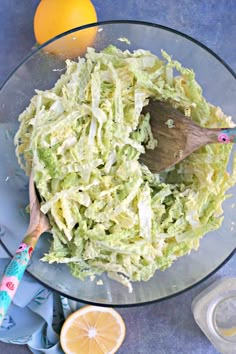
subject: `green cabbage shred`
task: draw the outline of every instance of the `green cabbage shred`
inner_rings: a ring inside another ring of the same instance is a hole
[[[66,60],[67,69],[51,90],[37,91],[29,106],[19,117],[20,127],[15,137],[16,151],[20,165],[28,174],[33,170],[35,183],[42,198],[41,210],[48,215],[51,225],[52,240],[49,252],[43,257],[43,261],[66,263],[74,276],[81,279],[105,272],[111,277],[130,287],[133,281],[148,281],[157,269],[164,270],[178,258],[199,247],[199,239],[208,232],[220,228],[223,218],[222,202],[229,196],[225,193],[236,182],[236,168],[230,175],[226,170],[232,147],[230,144],[212,144],[200,149],[175,167],[161,174],[154,174],[139,162],[139,156],[147,149],[158,147],[158,142],[153,138],[150,125],[150,116],[141,114],[143,106],[147,105],[150,97],[166,101],[183,112],[191,112],[191,119],[204,127],[234,126],[230,118],[224,115],[220,109],[208,103],[203,97],[201,88],[195,80],[194,71],[185,68],[162,50],[162,60],[146,50],[122,51],[114,46],[110,46],[99,52],[90,47],[85,58],[79,58],[78,62]],[[174,69],[179,74],[174,76]]]

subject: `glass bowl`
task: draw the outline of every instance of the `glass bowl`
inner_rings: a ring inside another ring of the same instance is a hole
[[[0,229],[1,241],[10,254],[14,253],[27,229],[29,218],[24,209],[28,202],[28,179],[20,169],[15,156],[13,138],[18,126],[17,116],[27,107],[36,88],[42,90],[50,88],[64,71],[65,63],[61,57],[46,53],[52,44],[63,44],[62,58],[70,56],[65,39],[67,37],[71,41],[77,41],[80,47],[79,35],[92,27],[98,29],[94,46],[99,51],[111,43],[122,49],[147,49],[159,56],[162,48],[185,66],[191,68],[195,71],[197,80],[203,88],[203,93],[206,99],[213,104],[220,106],[225,113],[232,116],[236,116],[236,85],[235,74],[217,55],[197,41],[183,34],[166,27],[148,23],[131,21],[113,21],[94,24],[77,28],[55,38],[29,55],[15,70],[3,85],[0,92],[0,197]],[[129,293],[124,286],[110,279],[104,274],[93,281],[89,279],[81,281],[73,277],[65,265],[49,264],[39,261],[44,253],[48,250],[50,235],[46,234],[41,237],[28,268],[28,272],[42,283],[67,297],[87,303],[109,306],[125,306],[143,304],[162,300],[178,294],[190,288],[209,276],[225,263],[234,253],[236,246],[236,230],[232,227],[235,213],[233,206],[236,201],[235,186],[232,190],[233,197],[224,201],[224,221],[222,227],[218,230],[207,234],[201,241],[199,250],[179,259],[168,269],[163,272],[157,271],[152,279],[147,282],[137,282],[133,284],[133,292]],[[126,37],[130,40],[131,44],[119,41],[121,37]]]

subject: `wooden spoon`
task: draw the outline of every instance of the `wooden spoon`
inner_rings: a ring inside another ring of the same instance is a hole
[[[201,147],[207,144],[214,143],[231,143],[236,142],[236,128],[230,128],[208,129],[199,126],[179,111],[167,103],[159,101],[150,100],[149,104],[143,108],[142,112],[145,114],[149,112],[152,132],[155,139],[157,139],[158,145],[154,150],[146,149],[145,154],[140,155],[140,161],[146,165],[154,173],[158,173],[176,164]]]
[[[4,318],[18,287],[31,257],[34,249],[39,238],[41,234],[49,230],[50,226],[48,219],[40,210],[40,206],[39,202],[37,198],[33,180],[33,175],[31,171],[29,182],[30,211],[30,223],[26,235],[17,250],[13,258],[10,262],[6,268],[0,284],[0,326]]]

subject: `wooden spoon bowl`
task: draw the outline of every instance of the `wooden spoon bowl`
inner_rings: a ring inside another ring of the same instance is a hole
[[[143,108],[142,113],[149,113],[152,132],[154,137],[158,143],[157,147],[152,150],[147,148],[145,154],[140,155],[140,161],[146,165],[154,173],[158,173],[166,169],[175,165],[188,156],[193,152],[207,144],[214,143],[232,143],[236,142],[236,128],[207,129],[199,126],[178,110],[172,107],[170,104],[156,100],[150,100],[149,104]]]

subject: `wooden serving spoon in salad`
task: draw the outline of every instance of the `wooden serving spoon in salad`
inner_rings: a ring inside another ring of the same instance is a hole
[[[140,161],[146,165],[154,173],[158,173],[168,168],[173,166],[201,147],[211,143],[236,143],[236,128],[227,128],[211,129],[200,127],[178,110],[172,107],[170,104],[156,100],[150,100],[148,105],[144,107],[142,111],[144,114],[149,113],[150,115],[150,121],[153,137],[157,140],[158,144],[154,150],[146,149],[146,152],[140,156]]]
[[[26,235],[16,251],[14,256],[6,268],[3,275],[0,286],[0,325],[1,325],[18,287],[28,264],[32,255],[33,251],[40,236],[42,234],[50,229],[50,225],[47,216],[43,214],[40,210],[40,206],[39,202],[37,198],[36,192],[33,180],[33,175],[31,171],[29,182],[29,187],[30,209],[30,223]]]

